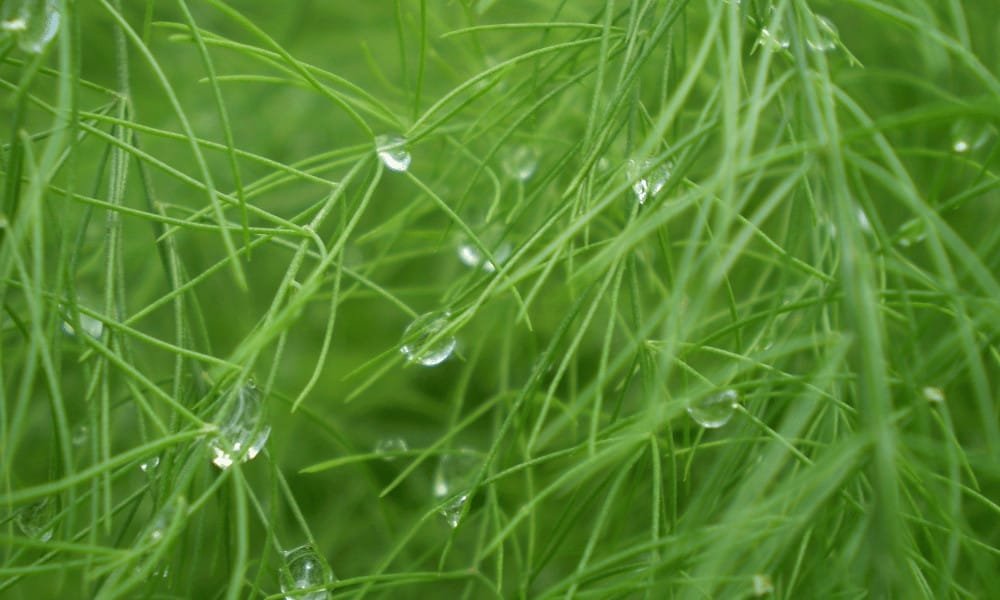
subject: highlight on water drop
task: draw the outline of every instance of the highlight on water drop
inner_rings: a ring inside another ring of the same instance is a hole
[[[11,36],[15,37],[21,50],[33,54],[38,54],[52,41],[57,34],[62,21],[62,17],[57,0],[6,0],[0,12],[0,38]]]
[[[329,597],[328,589],[314,589],[332,584],[335,579],[333,572],[324,558],[312,546],[307,544],[283,553],[283,562],[279,574],[281,591],[287,600],[323,600]],[[303,590],[312,590],[307,593]]]
[[[501,161],[501,166],[505,174],[512,179],[524,182],[530,179],[536,173],[538,166],[538,152],[531,146],[520,145],[503,151]]]
[[[457,344],[457,339],[453,336],[439,336],[448,326],[451,313],[447,311],[439,311],[424,314],[418,317],[404,330],[400,351],[407,358],[408,362],[415,363],[425,366],[436,366],[445,361],[453,352]]]
[[[42,542],[46,542],[52,539],[55,529],[55,518],[57,514],[56,502],[51,498],[45,498],[18,510],[15,519],[15,524],[24,535]]]
[[[690,417],[702,427],[710,429],[721,428],[729,422],[735,412],[739,399],[739,395],[737,391],[731,388],[699,399],[691,403],[686,409]]]
[[[233,388],[225,398],[215,421],[219,433],[209,441],[212,457],[212,463],[221,469],[226,469],[238,462],[246,462],[256,457],[264,446],[269,436],[271,428],[266,422],[265,412],[260,392],[252,380]]]
[[[390,462],[395,460],[399,455],[404,454],[409,450],[408,445],[404,438],[400,437],[388,437],[377,440],[374,450],[375,453],[381,456],[385,461]]]
[[[638,160],[634,159],[629,159],[626,166],[626,174],[632,185],[632,190],[637,201],[640,205],[645,203],[650,198],[654,197],[664,188],[672,174],[674,166],[672,160],[658,165],[651,159]]]
[[[394,134],[378,135],[375,139],[376,152],[379,158],[385,167],[393,171],[402,172],[407,171],[411,164],[412,158],[407,148],[405,138],[399,135]]]

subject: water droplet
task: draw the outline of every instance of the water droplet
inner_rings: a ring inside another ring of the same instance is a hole
[[[40,53],[56,35],[61,23],[61,16],[57,0],[9,0],[4,4],[0,20],[0,30],[13,35],[17,37],[19,47],[26,52],[35,54]]]
[[[451,528],[456,528],[460,521],[463,509],[470,496],[466,491],[458,494],[448,501],[439,511]]]
[[[501,165],[504,171],[510,178],[522,181],[526,181],[532,177],[536,171],[538,166],[538,152],[533,148],[529,146],[518,146],[505,152],[502,159]]]
[[[646,200],[655,196],[663,189],[672,174],[673,164],[670,160],[658,166],[650,159],[639,161],[631,158],[627,164],[627,178],[631,181],[634,194],[639,204],[644,204]]]
[[[85,444],[89,436],[89,428],[85,425],[81,424],[74,428],[71,439],[71,443],[75,446],[81,446]]]
[[[961,154],[969,153],[979,150],[988,145],[996,134],[996,129],[991,125],[978,123],[965,117],[956,121],[951,128],[952,148],[954,152]]]
[[[449,496],[459,490],[467,490],[481,465],[478,453],[468,449],[462,449],[441,456],[439,460],[435,471],[432,490],[435,497],[439,499]]]
[[[760,36],[757,42],[759,46],[768,48],[774,51],[788,49],[790,46],[790,42],[788,38],[780,35],[781,34],[777,30],[773,31],[766,27],[761,29]]]
[[[703,427],[713,429],[722,427],[730,421],[735,411],[740,395],[733,389],[726,389],[721,392],[705,397],[689,405],[686,410],[693,420]]]
[[[856,217],[859,227],[863,233],[872,233],[872,227],[869,219],[866,213],[861,207],[857,207],[856,212]]]
[[[238,461],[245,462],[256,457],[267,441],[271,427],[265,423],[264,407],[258,390],[252,380],[233,390],[225,400],[215,421],[219,429],[218,433],[209,443],[212,453],[212,463],[223,470]]]
[[[79,318],[81,330],[87,335],[94,339],[99,339],[103,336],[104,326],[102,321],[81,312]],[[73,324],[67,320],[62,321],[62,331],[69,336],[75,337],[77,333]]]
[[[771,579],[767,574],[755,574],[752,579],[753,595],[756,597],[761,597],[773,593],[774,589]]]
[[[492,228],[483,233],[478,235],[479,240],[490,250],[494,260],[487,259],[484,253],[473,243],[466,238],[458,244],[457,253],[459,260],[467,266],[474,269],[478,268],[488,273],[492,273],[505,263],[512,253],[512,247],[510,243],[502,240],[503,231],[498,228]]]
[[[45,543],[53,538],[55,527],[54,520],[56,516],[56,504],[51,498],[45,498],[18,511],[15,521],[22,534]]]
[[[147,474],[151,474],[159,466],[160,462],[160,456],[153,456],[140,463],[139,467],[141,471]]]
[[[922,393],[925,400],[932,403],[943,403],[946,398],[942,389],[934,386],[927,386],[922,389]]]
[[[408,446],[404,438],[397,437],[379,439],[375,446],[375,453],[381,455],[384,460],[392,462],[400,454],[408,452]]]
[[[330,585],[335,579],[331,569],[323,557],[313,549],[312,545],[305,545],[283,553],[284,563],[280,571],[280,582],[281,590],[287,600],[323,600],[328,598],[328,590],[319,588],[307,593],[296,593],[296,592]]]
[[[403,343],[400,350],[407,358],[408,362],[415,362],[424,366],[435,366],[446,360],[452,354],[458,342],[454,336],[442,336],[432,343],[427,344],[440,333],[447,328],[451,312],[445,311],[427,313],[420,316],[409,325],[404,331],[402,339]]]
[[[805,41],[808,47],[813,50],[819,52],[828,52],[836,49],[839,38],[839,34],[835,25],[828,18],[818,15],[814,15],[814,19],[816,34],[810,34]]]
[[[387,169],[399,172],[407,171],[411,164],[412,157],[406,147],[406,140],[402,136],[396,135],[380,135],[375,138],[376,150],[379,158]]]
[[[915,218],[902,224],[897,233],[899,246],[910,247],[926,240],[926,227],[923,219]]]
[[[164,504],[154,515],[149,526],[147,536],[150,543],[158,543],[164,540],[177,519],[182,517],[186,514],[185,511],[186,502],[183,497],[178,496],[173,500]]]

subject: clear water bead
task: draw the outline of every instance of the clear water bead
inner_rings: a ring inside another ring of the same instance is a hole
[[[480,269],[488,273],[493,273],[509,259],[513,249],[509,242],[501,241],[502,232],[490,231],[479,236],[479,240],[490,250],[493,260],[488,259],[483,251],[477,245],[466,239],[458,244],[457,253],[459,260],[465,265],[474,269]]]
[[[767,595],[773,593],[774,589],[771,578],[765,574],[755,574],[752,579],[753,597],[762,597]]]
[[[457,492],[466,490],[471,484],[481,465],[479,455],[468,449],[463,449],[453,453],[445,454],[440,457],[435,471],[432,490],[435,498],[442,499]]]
[[[411,164],[412,158],[406,147],[406,140],[402,136],[391,134],[380,135],[375,138],[375,144],[377,153],[379,158],[386,168],[399,172],[403,172],[407,171]]]
[[[445,311],[427,313],[420,316],[411,323],[404,331],[402,339],[403,343],[400,349],[410,363],[414,362],[424,366],[435,366],[445,361],[452,354],[458,342],[454,336],[437,336],[441,332],[447,328],[451,312]],[[436,337],[436,341],[430,341]]]
[[[990,143],[997,132],[995,128],[989,124],[978,123],[966,118],[960,118],[953,124],[950,131],[953,151],[959,154],[967,154],[982,149]]]
[[[448,525],[453,529],[457,527],[460,522],[463,509],[470,496],[466,491],[458,494],[451,499],[443,506],[439,512],[445,519]]]
[[[686,409],[691,418],[700,425],[705,428],[713,429],[722,427],[730,421],[734,413],[739,400],[739,393],[733,389],[727,389],[723,391],[703,398],[690,404]]]
[[[518,146],[505,152],[501,161],[501,165],[503,170],[510,178],[521,181],[526,181],[532,177],[536,171],[538,166],[538,152],[533,148],[529,146]]]
[[[943,403],[946,398],[942,389],[934,386],[927,386],[922,389],[922,393],[925,400],[931,403]]]
[[[53,538],[55,527],[54,521],[56,514],[56,504],[49,497],[18,510],[15,522],[18,528],[24,535],[45,543]]]
[[[922,219],[914,218],[902,224],[897,233],[899,246],[909,247],[923,242],[926,238],[926,227],[925,223]]]
[[[284,563],[280,571],[280,582],[281,590],[287,600],[325,600],[328,596],[328,591],[324,589],[312,589],[330,585],[334,580],[333,572],[323,557],[310,545],[305,545],[283,553]],[[314,591],[302,593],[296,593],[310,589]]]
[[[818,15],[814,15],[814,19],[816,34],[809,34],[805,41],[808,47],[813,50],[819,52],[828,52],[836,49],[839,38],[839,34],[835,25],[828,18]]]
[[[236,462],[246,462],[256,457],[267,441],[271,428],[265,421],[264,407],[260,394],[253,381],[249,381],[234,389],[224,401],[215,421],[219,429],[218,433],[209,443],[212,453],[212,463],[221,469],[226,469]]]
[[[75,427],[71,435],[71,443],[75,446],[83,446],[87,442],[89,435],[89,430],[87,426],[82,424]]]
[[[0,34],[16,35],[19,46],[23,51],[34,54],[40,53],[58,33],[62,18],[57,0],[8,0],[4,3],[0,19]]]
[[[646,200],[655,196],[664,188],[672,173],[673,163],[669,161],[659,166],[651,159],[640,160],[630,159],[627,164],[627,176],[632,185],[633,192],[639,204],[644,204]]]
[[[378,441],[375,446],[375,453],[381,455],[384,460],[392,462],[400,454],[406,453],[409,449],[405,439],[398,437],[391,437],[389,438],[383,438]]]
[[[147,474],[151,474],[156,470],[160,463],[160,456],[154,456],[147,459],[140,463],[139,467],[141,471]]]
[[[104,329],[104,325],[102,321],[80,312],[79,317],[80,327],[83,332],[90,337],[98,340],[102,337]],[[76,328],[68,321],[63,320],[61,327],[63,332],[69,336],[76,337],[77,333]]]

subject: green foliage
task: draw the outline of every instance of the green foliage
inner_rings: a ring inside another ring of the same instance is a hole
[[[991,598],[1000,596],[1000,413],[1000,227],[1000,31],[993,2],[946,0],[405,0],[297,2],[5,0],[0,27],[3,147],[0,222],[0,597],[279,598],[283,584],[305,597]]]

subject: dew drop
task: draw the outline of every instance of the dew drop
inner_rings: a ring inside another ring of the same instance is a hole
[[[462,492],[453,497],[441,508],[439,512],[445,519],[448,525],[453,529],[459,525],[461,518],[463,509],[469,497],[468,492]]]
[[[424,366],[435,366],[445,361],[452,354],[458,342],[454,336],[442,336],[428,345],[440,332],[447,328],[451,312],[445,311],[425,313],[416,319],[404,330],[400,350],[406,357],[409,362],[414,362]]]
[[[836,49],[839,38],[839,34],[835,25],[828,18],[818,15],[814,15],[816,35],[809,35],[805,41],[808,47],[813,50],[819,52],[828,52]]]
[[[504,171],[510,178],[524,182],[531,178],[537,170],[538,164],[538,152],[533,148],[529,146],[518,146],[505,152],[502,159],[501,164]]]
[[[935,386],[927,386],[922,389],[922,394],[925,400],[931,403],[943,403],[946,398],[942,389]]]
[[[18,511],[15,521],[17,526],[24,535],[46,543],[53,538],[55,527],[54,520],[56,516],[56,504],[52,499],[47,498],[27,506]]]
[[[771,578],[765,574],[755,574],[752,579],[753,597],[762,597],[773,593],[774,589]]]
[[[74,428],[71,437],[71,441],[74,446],[83,446],[86,442],[89,436],[89,428],[85,425],[81,424]]]
[[[915,218],[902,224],[897,232],[898,242],[900,246],[909,247],[923,242],[926,238],[926,228],[924,220]]]
[[[872,233],[872,228],[871,223],[865,211],[860,207],[856,207],[856,217],[859,227],[863,233]]]
[[[15,35],[19,46],[23,51],[34,54],[40,53],[58,33],[62,18],[57,0],[9,0],[4,4],[0,20],[0,30]]]
[[[140,463],[139,467],[141,471],[147,474],[152,474],[156,470],[160,463],[160,456],[153,456]]]
[[[174,500],[163,505],[155,514],[152,518],[149,526],[147,536],[150,543],[158,543],[165,539],[171,528],[179,517],[184,517],[186,503],[183,497],[178,496]]]
[[[954,123],[951,128],[952,150],[959,154],[967,154],[981,149],[988,145],[996,134],[996,129],[990,124],[978,124],[972,120],[965,118],[961,118]]]
[[[335,579],[333,572],[323,557],[310,545],[305,545],[283,553],[284,563],[280,570],[280,582],[281,590],[287,600],[323,600],[328,598],[328,591],[324,589],[313,589],[332,584]],[[296,593],[308,589],[314,590],[306,593]]]
[[[80,312],[79,317],[80,327],[83,332],[91,338],[98,340],[102,337],[104,330],[104,323],[100,320]],[[72,337],[76,337],[77,333],[76,328],[68,320],[63,320],[61,328],[64,333]]]
[[[726,389],[721,392],[705,397],[691,404],[686,409],[691,418],[704,428],[714,429],[724,426],[731,420],[739,400],[739,394],[733,389]]]
[[[769,49],[774,52],[783,50],[787,50],[790,46],[790,41],[788,37],[782,34],[778,28],[774,28],[762,27],[754,47],[760,47]]]
[[[480,269],[488,273],[493,273],[509,259],[512,252],[512,247],[510,243],[502,240],[502,232],[498,229],[492,229],[478,236],[480,241],[490,250],[494,260],[489,260],[479,247],[467,239],[463,239],[457,246],[457,254],[460,261],[465,265],[474,269]]]
[[[387,169],[399,172],[407,171],[411,164],[412,157],[406,147],[406,140],[402,136],[391,134],[387,135],[380,135],[375,138],[375,144],[377,153],[379,158]]]
[[[405,439],[398,437],[391,437],[379,439],[375,446],[375,453],[381,455],[383,459],[390,462],[396,459],[398,455],[406,453],[409,449]]]
[[[637,201],[640,205],[645,203],[647,199],[654,197],[663,189],[672,174],[673,163],[669,161],[659,166],[651,159],[640,160],[630,159],[627,164],[627,177],[632,183],[632,189]]]
[[[432,491],[435,498],[442,499],[460,490],[466,490],[471,484],[481,465],[478,454],[469,449],[461,449],[451,453],[442,455],[439,460],[434,474]]]
[[[212,463],[221,469],[226,469],[236,462],[246,462],[256,457],[267,441],[271,428],[265,421],[264,407],[258,390],[252,380],[233,390],[223,402],[222,407],[215,420],[220,432],[209,443],[212,453]]]

